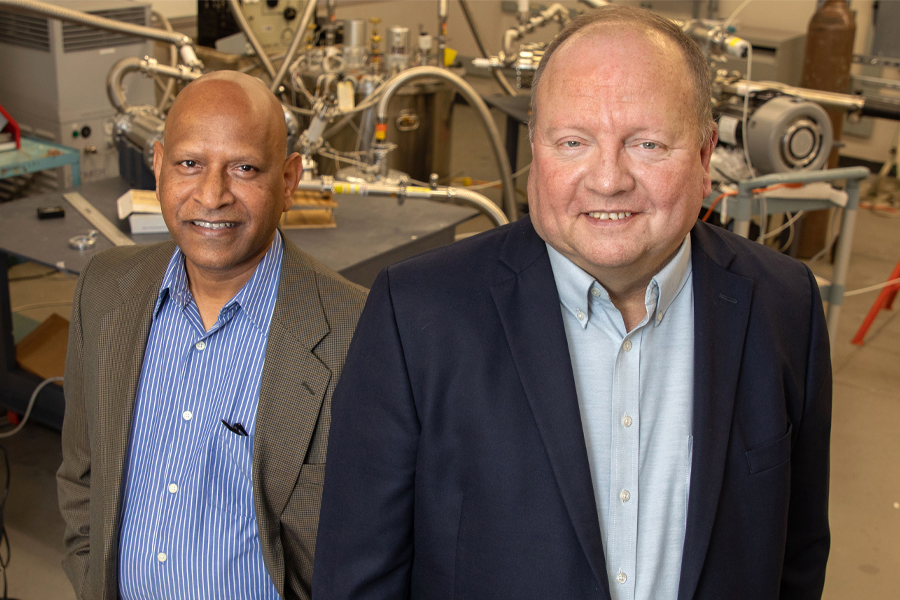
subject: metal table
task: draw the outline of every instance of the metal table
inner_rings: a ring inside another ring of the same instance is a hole
[[[734,232],[746,238],[749,234],[749,226],[752,216],[761,214],[761,202],[753,190],[786,183],[801,183],[830,182],[846,179],[847,204],[842,207],[844,212],[839,236],[836,246],[833,277],[831,281],[816,276],[823,300],[828,303],[826,318],[832,349],[835,345],[835,339],[844,293],[859,200],[860,182],[869,175],[869,170],[863,166],[837,169],[771,174],[738,182],[738,193],[729,200],[729,214],[735,219]],[[766,194],[766,207],[769,214],[825,209],[837,206],[829,199],[779,198],[776,192]],[[713,192],[704,202],[704,206],[709,207],[719,192]]]
[[[60,167],[71,164],[73,185],[77,186],[81,184],[80,171],[80,154],[79,150],[46,141],[23,137],[21,141],[21,148],[13,151],[0,152],[0,179],[23,175]]]
[[[338,228],[328,229],[284,230],[285,236],[309,254],[352,281],[368,287],[381,269],[400,260],[453,241],[456,225],[478,213],[474,209],[410,199],[401,206],[392,198],[339,196],[334,210]],[[87,233],[93,226],[63,199],[61,191],[25,198],[0,205],[0,274],[0,403],[18,412],[24,412],[28,400],[40,378],[18,369],[12,332],[12,320],[5,255],[12,255],[78,274],[94,253],[110,248],[114,245],[101,235],[94,250],[81,252],[69,249],[68,240],[73,236]],[[85,185],[77,189],[96,209],[127,232],[127,223],[118,221],[115,200],[130,187],[123,179],[110,179]],[[61,426],[64,409],[62,389],[51,385],[42,390],[30,418],[56,428]],[[61,219],[39,221],[36,216],[37,207],[63,205],[67,214]],[[130,237],[138,244],[150,244],[170,239],[169,234],[141,234]]]

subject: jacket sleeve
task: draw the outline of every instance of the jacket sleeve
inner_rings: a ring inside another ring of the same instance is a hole
[[[64,385],[66,406],[62,432],[62,463],[57,473],[58,491],[60,510],[66,525],[64,537],[65,552],[62,565],[78,597],[82,599],[89,569],[90,546],[89,542],[90,522],[91,447],[85,409],[83,370],[83,329],[81,299],[90,263],[82,273],[75,290],[66,359]]]
[[[813,275],[807,270],[811,288],[810,327],[804,401],[799,429],[793,444],[791,456],[791,471],[792,475],[787,538],[782,576],[780,596],[782,600],[807,599],[821,599],[830,544],[830,533],[828,520],[829,456],[832,404],[832,376],[829,339],[819,290]]]
[[[386,598],[397,599],[409,597],[411,567],[413,556],[413,516],[416,457],[420,428],[407,369],[407,358],[398,327],[392,299],[388,271],[382,271],[373,286],[350,348],[346,364],[332,401],[332,419],[315,558],[313,597],[321,600]]]

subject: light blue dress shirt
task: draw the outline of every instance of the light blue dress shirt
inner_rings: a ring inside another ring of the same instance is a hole
[[[645,291],[646,316],[631,332],[626,332],[623,317],[604,288],[595,279],[551,247],[547,246],[560,299],[606,558],[612,600],[675,600],[678,592],[691,476],[694,348],[694,324],[690,240],[689,234],[675,256],[652,280]]]
[[[253,500],[251,464],[257,405],[270,321],[276,301],[283,251],[280,233],[276,233],[274,242],[247,283],[220,311],[216,323],[206,332],[189,288],[181,250],[176,250],[165,273],[155,309],[137,393],[125,477],[119,551],[119,591],[124,600],[233,598],[278,599],[278,594],[264,567]],[[222,421],[241,424],[249,435],[241,436],[224,427]]]

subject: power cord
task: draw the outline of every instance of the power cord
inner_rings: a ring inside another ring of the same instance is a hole
[[[7,589],[7,567],[9,563],[11,554],[9,542],[5,527],[4,512],[10,486],[10,465],[8,455],[6,449],[2,446],[0,446],[2,452],[5,471],[5,482],[0,500],[0,571],[2,575],[3,599],[8,600]]]
[[[13,429],[6,432],[0,433],[0,439],[11,437],[19,432],[24,427],[28,420],[32,411],[33,407],[40,392],[43,388],[52,383],[65,380],[63,377],[58,376],[56,377],[51,377],[44,380],[36,387],[31,396],[25,412],[20,423]]]
[[[11,473],[9,458],[5,447],[0,446],[5,470],[5,480],[0,498],[0,573],[2,573],[2,580],[3,600],[9,600],[8,595],[7,569],[10,561],[11,553],[9,541],[5,526],[5,505],[9,494]],[[19,425],[9,431],[0,433],[0,438],[8,438],[18,433],[27,422],[40,391],[49,384],[59,381],[63,381],[64,377],[51,377],[44,380],[36,387],[31,396],[25,412]]]

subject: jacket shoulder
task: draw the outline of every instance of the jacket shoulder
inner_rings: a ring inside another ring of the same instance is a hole
[[[148,246],[124,246],[112,248],[99,253],[93,257],[81,273],[83,294],[99,308],[112,307],[120,297],[134,297],[149,288],[158,288],[168,264],[176,247],[172,241]]]
[[[507,263],[502,260],[506,253],[516,256],[514,263],[528,260],[527,256],[545,251],[542,240],[538,246],[531,240],[520,240],[523,236],[528,238],[528,233],[537,238],[527,217],[516,222],[488,230],[484,232],[423,253],[392,265],[385,270],[392,283],[408,282],[412,285],[449,287],[465,289],[495,282],[513,276],[517,265]]]

